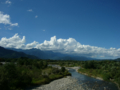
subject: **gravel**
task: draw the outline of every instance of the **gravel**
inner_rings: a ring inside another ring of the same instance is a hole
[[[88,86],[83,85],[84,83],[83,84],[79,84],[77,80],[77,79],[74,78],[70,76],[65,77],[67,78],[63,78],[56,80],[53,81],[48,84],[37,87],[30,89],[25,89],[28,90],[88,90],[87,87]],[[83,88],[83,86],[84,86],[84,87]],[[89,88],[89,90],[90,90],[90,89]]]

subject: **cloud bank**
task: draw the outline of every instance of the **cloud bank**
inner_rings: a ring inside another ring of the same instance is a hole
[[[20,38],[18,34],[16,34],[12,37],[8,38],[5,37],[1,38],[0,42],[0,46],[7,48],[11,48],[24,49],[30,49],[35,48],[43,50],[50,50],[63,53],[70,54],[74,54],[79,56],[83,56],[98,58],[107,58],[105,57],[112,58],[116,58],[120,57],[120,47],[119,49],[113,48],[108,49],[100,47],[93,46],[87,45],[83,45],[75,40],[74,38],[65,39],[59,38],[61,39],[57,39],[56,36],[51,37],[50,41],[45,40],[43,43],[39,43],[35,41],[31,42],[33,43],[25,44],[26,40],[24,35],[23,38]]]
[[[11,17],[7,14],[2,14],[4,13],[0,11],[0,24],[4,24],[7,25],[7,24],[11,26],[18,26],[18,23],[11,23],[10,18]]]

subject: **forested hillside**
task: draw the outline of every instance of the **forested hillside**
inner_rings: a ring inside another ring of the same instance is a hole
[[[13,50],[6,49],[0,46],[0,58],[15,58],[26,57],[34,59],[38,59],[38,57],[32,55],[28,55],[22,52],[13,51]]]

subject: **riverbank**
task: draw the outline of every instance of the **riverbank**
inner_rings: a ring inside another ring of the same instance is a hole
[[[51,82],[48,84],[43,85],[36,87],[25,89],[26,90],[90,90],[92,89],[88,89],[88,87],[86,83],[79,84],[78,80],[77,79],[72,77],[73,76],[68,76],[64,77],[60,79],[55,80]],[[77,72],[79,68],[80,67],[64,67],[68,70],[73,69]]]
[[[80,68],[81,67],[64,67],[68,70],[73,69],[74,69],[77,73]]]
[[[90,83],[89,81],[87,82],[80,81],[83,79],[79,79],[75,77],[71,76],[69,76],[59,79],[53,81],[48,84],[42,85],[40,86],[27,89],[24,90],[94,90],[92,89],[96,90],[100,89],[101,90],[101,89],[99,88],[104,88],[102,90],[110,90],[109,89],[107,86],[107,85],[103,87],[98,87],[100,86],[103,84],[98,85],[100,84],[97,82],[94,83],[97,85],[91,84],[94,82]],[[79,67],[66,67],[67,71],[69,68],[69,70],[77,73],[79,73],[75,71],[78,71]],[[112,87],[112,90],[116,90],[118,89],[113,89]],[[94,86],[89,86],[92,85]],[[99,79],[98,77],[97,79]],[[75,70],[72,70],[73,69]]]
[[[79,71],[80,67],[66,67],[67,70],[72,69],[76,70],[75,71],[88,76],[101,80],[104,80],[100,77],[91,76],[86,73],[81,72]]]
[[[98,78],[98,74],[94,75],[93,76],[92,72],[89,73],[87,69],[87,71],[83,71],[80,69],[78,69],[78,73],[80,73],[84,75],[86,75],[90,77],[92,77],[96,79],[105,81],[101,76],[100,78],[100,74]],[[112,82],[116,84],[119,90],[120,90],[120,88],[118,84],[119,83],[114,82],[116,81],[110,80],[110,82]]]
[[[79,73],[92,77],[96,79],[103,80],[103,78],[99,77],[97,77],[90,75],[89,74],[78,71]]]

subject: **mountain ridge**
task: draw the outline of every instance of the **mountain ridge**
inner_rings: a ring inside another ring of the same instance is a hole
[[[27,54],[37,56],[39,58],[43,59],[47,59],[60,60],[95,60],[93,58],[89,58],[82,56],[69,55],[60,53],[59,52],[47,51],[43,51],[39,49],[34,48],[30,49],[26,49],[26,50],[21,49],[9,48],[9,49],[20,52],[23,52]]]
[[[33,59],[38,59],[38,57],[32,55],[28,55],[23,52],[18,52],[13,50],[7,49],[3,47],[0,46],[0,58],[16,58],[25,57]]]

